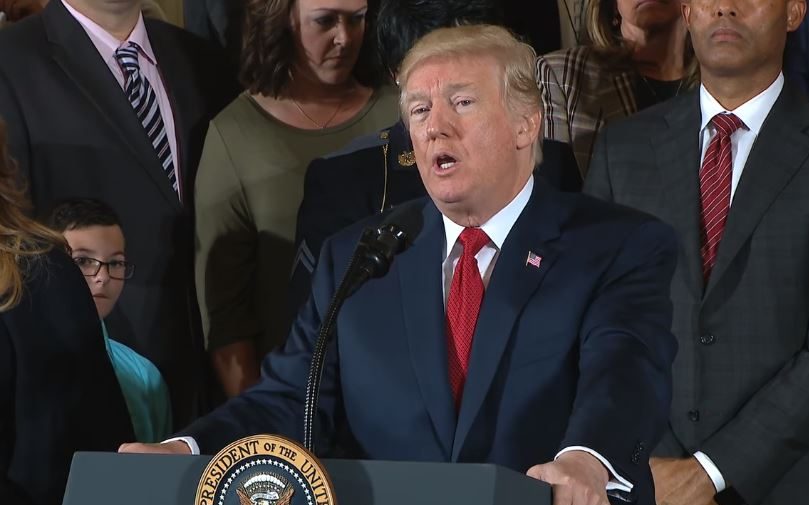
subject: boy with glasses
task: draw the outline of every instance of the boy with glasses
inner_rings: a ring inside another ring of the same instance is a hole
[[[160,372],[153,363],[127,346],[111,338],[103,321],[111,313],[124,287],[125,281],[134,275],[135,265],[126,261],[124,236],[118,217],[110,207],[101,201],[90,199],[71,199],[58,205],[51,214],[50,226],[64,235],[72,257],[87,281],[100,318],[107,350],[128,408],[136,437],[139,441],[152,442],[163,440],[171,431],[171,408],[167,387]]]

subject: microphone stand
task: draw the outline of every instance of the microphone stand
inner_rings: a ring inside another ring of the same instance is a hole
[[[367,268],[359,268],[365,258],[369,248],[367,244],[369,239],[373,239],[376,230],[366,229],[363,233],[359,246],[353,254],[346,272],[329,305],[319,330],[318,337],[315,343],[306,388],[304,415],[304,431],[303,440],[305,448],[314,454],[313,426],[319,399],[319,394],[327,347],[330,342],[338,314],[346,299],[363,283],[371,277],[372,271]]]

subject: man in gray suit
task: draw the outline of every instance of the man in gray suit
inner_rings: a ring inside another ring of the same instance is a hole
[[[809,240],[809,101],[784,81],[781,66],[786,34],[799,26],[806,10],[806,0],[692,0],[683,3],[683,11],[700,65],[702,84],[698,89],[605,128],[595,151],[584,191],[643,210],[664,219],[678,231],[680,241],[679,264],[670,290],[674,307],[673,329],[681,348],[674,367],[674,393],[669,429],[651,460],[660,505],[731,503],[778,505],[807,503],[809,492]]]

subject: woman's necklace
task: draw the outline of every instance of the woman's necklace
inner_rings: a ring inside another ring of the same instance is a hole
[[[301,114],[314,125],[319,129],[325,129],[334,119],[337,115],[346,100],[348,92],[340,101],[334,111],[328,119],[322,124],[318,122],[308,114],[305,111],[299,103],[294,98],[290,96],[293,103]]]
[[[661,98],[656,91],[645,75],[639,73],[642,80],[651,93],[655,100],[656,101],[660,101]],[[664,97],[666,98],[670,98],[678,96],[685,80],[684,78],[681,78],[675,91],[673,97]],[[661,82],[667,82],[665,81],[658,81]]]

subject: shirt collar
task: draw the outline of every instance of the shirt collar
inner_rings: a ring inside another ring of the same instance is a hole
[[[511,229],[529,201],[534,185],[533,174],[528,180],[523,188],[508,205],[499,211],[480,227],[487,235],[498,250],[502,249],[503,244]],[[448,257],[453,247],[464,228],[451,220],[446,216],[442,214],[445,230],[446,244],[444,260]]]
[[[701,125],[700,131],[702,132],[716,114],[732,112],[741,119],[747,129],[756,135],[760,132],[762,125],[782,90],[784,85],[784,77],[782,72],[767,89],[732,111],[726,110],[707,90],[704,85],[700,86]]]
[[[78,11],[65,0],[61,0],[63,4],[68,11],[80,24],[88,35],[105,62],[110,63],[114,61],[114,51],[130,42],[134,42],[139,45],[145,57],[151,64],[156,65],[156,60],[152,47],[149,40],[142,14],[139,14],[138,20],[133,30],[125,41],[121,41],[108,32],[102,27],[89,18]]]

